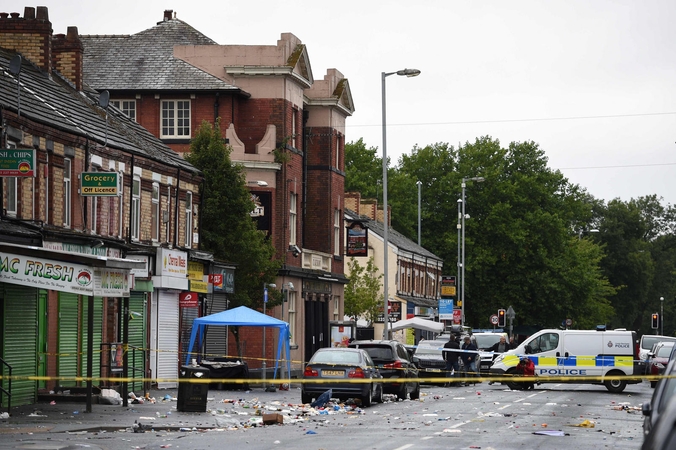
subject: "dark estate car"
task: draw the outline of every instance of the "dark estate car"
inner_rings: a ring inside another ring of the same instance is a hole
[[[316,398],[330,389],[333,391],[331,397],[343,400],[350,398],[359,398],[363,406],[369,406],[374,402],[382,402],[383,388],[382,382],[383,378],[370,356],[365,350],[350,348],[324,348],[317,350],[305,367],[301,389],[301,400],[304,404],[311,403],[313,398]]]
[[[422,340],[418,343],[413,359],[419,370],[420,378],[442,378],[447,376],[445,369],[446,363],[443,357],[443,347],[448,341],[449,337],[443,335],[436,339]]]
[[[643,429],[645,434],[649,434],[664,411],[669,401],[676,393],[676,378],[671,378],[667,377],[658,381],[650,401],[642,403],[642,410],[644,417]],[[676,364],[673,359],[667,366],[664,373],[665,375],[676,376]]]
[[[378,340],[376,341],[354,341],[348,345],[349,348],[359,348],[365,350],[372,358],[384,380],[383,385],[383,389],[385,393],[396,394],[399,399],[406,399],[408,393],[412,401],[419,398],[420,394],[420,384],[417,380],[418,376],[418,369],[412,361],[405,346],[399,342],[394,340]]]

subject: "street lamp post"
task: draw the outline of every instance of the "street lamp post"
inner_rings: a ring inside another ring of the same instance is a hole
[[[663,309],[664,297],[660,297],[660,302],[661,306],[660,315],[659,322],[660,320],[660,335],[664,336],[663,328],[663,324],[664,318]]]
[[[469,178],[462,178],[461,189],[462,187],[462,202],[461,225],[461,238],[462,242],[461,261],[461,321],[463,327],[465,324],[465,217],[466,219],[465,207],[466,203],[465,198],[466,181],[472,181],[481,182],[485,181],[485,177],[473,177]]]
[[[383,339],[388,339],[388,324],[389,320],[388,313],[388,231],[389,224],[388,219],[387,188],[387,170],[386,107],[386,77],[393,75],[412,77],[418,76],[420,71],[416,69],[405,69],[394,72],[381,72],[382,99],[382,143],[383,186],[383,223],[384,227],[383,238],[384,255],[383,262],[384,286],[384,322]]]
[[[461,285],[460,287],[461,279],[461,268],[462,264],[461,257],[461,231],[462,227],[461,223],[462,209],[462,199],[458,199],[457,202],[458,207],[457,226],[457,257],[456,280],[456,287],[457,291],[456,296],[456,307],[457,305],[457,299],[460,299]],[[462,321],[462,314],[461,316],[461,323]]]
[[[263,372],[262,377],[264,389],[266,386],[267,365],[266,356],[266,327],[263,327],[263,339],[262,362],[262,368]],[[263,314],[266,315],[266,307],[268,300],[268,287],[272,288],[276,288],[276,284],[272,283],[263,283],[264,291]]]
[[[418,246],[421,246],[421,187],[422,183],[419,179],[416,183],[418,187]]]

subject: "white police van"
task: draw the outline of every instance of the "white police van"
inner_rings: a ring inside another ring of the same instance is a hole
[[[610,392],[619,393],[623,391],[628,383],[640,383],[642,374],[635,344],[637,337],[635,332],[623,330],[605,331],[605,327],[598,330],[568,330],[546,329],[538,332],[528,338],[516,348],[496,357],[490,370],[491,375],[514,375],[521,356],[527,355],[534,363],[536,376],[539,382],[561,382],[603,384]],[[638,376],[634,379],[603,379],[609,376]],[[515,389],[519,383],[507,382],[510,388]]]

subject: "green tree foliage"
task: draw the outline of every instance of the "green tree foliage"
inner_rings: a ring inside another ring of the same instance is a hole
[[[345,169],[346,173],[345,192],[360,192],[363,198],[369,198],[380,199],[382,196],[382,159],[376,155],[377,149],[372,147],[368,149],[361,138],[356,142],[350,142],[345,144]]]
[[[215,259],[235,263],[235,293],[229,296],[229,307],[246,306],[261,309],[263,300],[263,283],[271,283],[274,279],[281,263],[274,259],[275,248],[256,227],[249,214],[254,208],[250,193],[246,187],[244,173],[242,167],[232,163],[230,158],[231,148],[225,145],[218,127],[204,121],[191,141],[190,154],[186,155],[186,160],[202,171],[204,178],[200,191],[202,202],[200,222],[201,226],[202,249],[213,252]],[[237,337],[237,327],[230,327]]]
[[[384,300],[381,280],[384,274],[379,274],[373,258],[371,256],[364,267],[356,258],[352,258],[348,261],[349,279],[349,283],[345,286],[344,297],[344,311],[346,315],[352,318],[363,318],[371,323],[375,321],[378,315],[383,309]]]
[[[417,240],[417,180],[422,181],[422,245],[443,259],[447,274],[456,272],[458,248],[458,201],[461,197],[461,178],[484,177],[484,182],[467,181],[465,203],[465,300],[465,312],[468,326],[484,328],[490,326],[487,319],[498,309],[512,305],[517,315],[515,323],[556,327],[566,318],[572,318],[578,324],[593,325],[606,322],[613,315],[613,309],[607,298],[616,292],[598,267],[604,253],[599,246],[587,238],[579,239],[578,231],[592,220],[592,202],[588,194],[577,185],[573,185],[558,171],[550,169],[543,150],[534,142],[513,142],[506,148],[490,137],[483,137],[455,148],[443,143],[413,149],[412,154],[402,156],[397,167],[388,172],[388,202],[391,206],[393,227],[413,240]]]

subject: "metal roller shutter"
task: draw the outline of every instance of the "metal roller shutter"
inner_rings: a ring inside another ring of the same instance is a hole
[[[93,363],[92,378],[100,377],[100,355],[102,339],[103,311],[103,297],[94,297],[93,340]],[[88,297],[82,297],[82,313],[80,319],[80,333],[81,339],[80,358],[81,376],[87,376],[87,368],[88,328],[88,314],[87,310],[88,302]],[[101,385],[100,381],[95,380],[92,385]]]
[[[146,316],[147,306],[145,293],[132,291],[130,295],[129,303],[130,315],[128,322],[129,329],[128,340],[129,347],[137,347],[134,352],[131,348],[128,356],[129,372],[129,378],[145,378],[145,365],[144,350],[148,347],[146,343]],[[142,381],[134,381],[129,383],[129,389],[134,392],[143,389],[143,385]]]
[[[158,328],[157,379],[178,379],[178,361],[179,311],[179,292],[171,290],[158,290]],[[178,382],[158,382],[158,388],[165,389],[178,387]]]
[[[12,366],[12,376],[36,376],[38,368],[38,349],[37,342],[38,330],[37,326],[38,320],[37,314],[38,308],[38,289],[11,284],[1,284],[0,293],[3,298],[3,319],[2,354],[6,362]],[[37,401],[37,385],[35,380],[21,380],[13,379],[12,384],[12,406],[32,404]],[[6,389],[8,380],[2,379],[2,384]],[[7,397],[3,395],[3,406],[6,406]]]
[[[209,358],[227,356],[227,333],[229,327],[218,326],[208,327],[207,325],[205,335],[205,343],[204,350]],[[209,315],[227,310],[227,295],[223,293],[209,294],[207,298],[208,309],[206,314]],[[194,352],[198,349],[192,349]]]
[[[71,293],[59,292],[59,317],[58,342],[57,375],[60,377],[67,377],[71,378],[77,376],[78,363],[79,359],[78,355],[79,347],[78,343],[79,333],[79,295]],[[71,386],[75,385],[75,381],[71,379],[69,380],[59,380],[58,384],[61,385]]]

